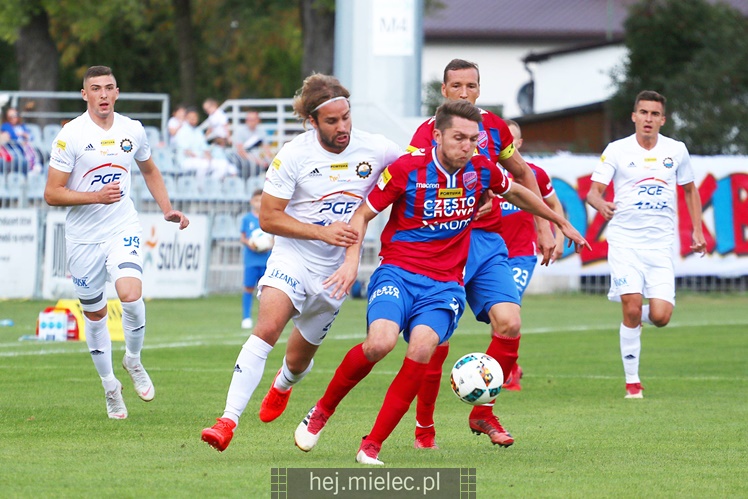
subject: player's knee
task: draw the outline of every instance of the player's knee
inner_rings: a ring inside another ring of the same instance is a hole
[[[492,334],[507,337],[515,337],[520,334],[521,324],[521,319],[519,314],[509,314],[499,318],[499,320],[492,322],[493,328]]]
[[[364,342],[363,345],[363,353],[370,362],[377,362],[386,356],[389,352],[393,350],[397,342],[397,336],[393,342],[389,337],[382,335],[374,335],[370,334]]]
[[[649,317],[652,323],[658,328],[666,326],[670,321],[672,315],[672,311],[665,311],[654,313],[650,311]]]

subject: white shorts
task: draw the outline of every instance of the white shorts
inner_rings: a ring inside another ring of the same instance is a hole
[[[327,334],[345,298],[335,299],[330,296],[330,290],[323,288],[322,283],[330,275],[321,275],[313,272],[302,263],[303,257],[295,253],[287,253],[274,250],[268,259],[265,273],[258,283],[258,297],[265,286],[276,288],[288,296],[296,310],[292,320],[306,341],[314,345],[320,345]]]
[[[91,244],[83,244],[66,242],[66,248],[68,264],[78,298],[84,311],[93,312],[106,307],[107,298],[105,293],[107,280],[114,282],[123,277],[133,277],[142,280],[143,262],[141,246],[142,242],[142,228],[138,225],[132,225],[103,243]]]
[[[636,293],[641,294],[646,298],[654,298],[664,300],[675,305],[675,289],[674,266],[671,248],[646,249],[621,248],[609,246],[608,251],[608,261],[611,272],[611,286],[607,297],[612,301],[620,301],[620,295]]]

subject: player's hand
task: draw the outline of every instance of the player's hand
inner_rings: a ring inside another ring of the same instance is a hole
[[[538,247],[538,251],[542,256],[541,265],[547,266],[551,261],[556,246],[556,242],[552,232],[551,232],[549,223],[544,220],[542,220],[539,225],[537,233]]]
[[[598,211],[603,217],[607,221],[611,220],[614,214],[616,207],[615,203],[611,202],[605,202],[601,204],[601,205]]]
[[[358,241],[358,232],[352,228],[349,224],[341,221],[337,221],[323,228],[321,240],[329,244],[346,248],[351,246]]]
[[[189,220],[186,215],[179,211],[175,210],[172,210],[164,214],[164,219],[169,222],[179,223],[179,229],[182,230],[186,228],[189,224]]]
[[[556,235],[555,240],[556,244],[551,258],[551,263],[556,263],[554,262],[558,260],[563,256],[564,246],[564,236],[559,230]]]
[[[323,288],[327,289],[330,288],[330,296],[335,299],[340,299],[349,294],[352,286],[357,276],[358,270],[358,260],[350,261],[346,259],[341,266],[329,277],[323,281]]]
[[[559,228],[564,235],[569,239],[568,247],[570,247],[574,244],[575,253],[579,253],[584,246],[591,251],[591,246],[581,234],[566,220],[562,225],[559,225]]]
[[[122,193],[120,189],[120,182],[111,182],[98,191],[98,203],[107,205],[115,203],[120,201],[122,197]]]
[[[694,231],[692,235],[692,243],[690,249],[695,253],[700,253],[702,258],[706,253],[706,242],[702,232]]]
[[[483,191],[478,203],[479,208],[474,218],[476,220],[491,213],[493,206],[493,201],[497,196],[491,189],[487,189]]]

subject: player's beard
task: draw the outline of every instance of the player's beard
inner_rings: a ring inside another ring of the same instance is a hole
[[[336,133],[334,136],[328,135],[320,131],[319,132],[319,137],[321,142],[328,148],[338,152],[345,150],[350,142],[350,132],[344,133]],[[335,140],[339,137],[344,135],[347,136],[347,139],[343,145]]]

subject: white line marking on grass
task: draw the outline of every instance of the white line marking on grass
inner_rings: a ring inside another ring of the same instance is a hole
[[[248,334],[232,332],[204,335],[195,335],[186,337],[179,341],[169,342],[146,342],[143,350],[160,349],[183,348],[202,346],[229,346],[234,345],[240,348],[246,340]],[[12,357],[74,353],[78,354],[87,350],[85,344],[81,343],[80,348],[73,348],[67,343],[61,343],[59,347],[53,348],[46,346],[40,350],[2,351],[4,349],[13,349],[26,348],[30,345],[39,344],[30,342],[15,342],[11,343],[0,343],[0,357]],[[578,333],[605,330],[617,331],[617,325],[608,323],[600,325],[579,325],[572,327],[540,327],[523,329],[522,334]],[[673,322],[664,329],[665,333],[670,328],[697,328],[727,326],[748,326],[748,321],[721,321],[717,322],[703,321],[684,323]],[[328,341],[336,341],[363,340],[365,336],[365,331],[352,334],[332,334],[328,337]],[[454,335],[469,336],[489,335],[487,324],[485,330],[457,330]],[[287,343],[287,337],[282,337],[276,344],[283,344]],[[652,330],[652,325],[645,328]]]

